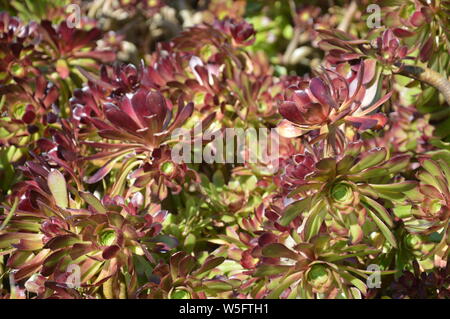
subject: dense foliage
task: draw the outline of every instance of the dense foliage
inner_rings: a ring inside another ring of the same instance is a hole
[[[0,0],[0,298],[450,298],[450,81],[450,1],[439,0],[378,0],[374,9],[370,1],[221,0],[175,1],[149,0]],[[220,152],[215,143],[230,128],[246,130],[277,129],[277,158],[250,160],[250,146],[230,150],[242,155],[243,161],[223,162],[186,160],[182,163],[173,159],[174,147],[193,143],[192,157],[199,147],[212,155]],[[188,139],[173,135],[182,128],[190,134]]]

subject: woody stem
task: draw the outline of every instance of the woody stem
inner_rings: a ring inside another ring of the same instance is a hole
[[[450,82],[446,77],[439,73],[431,69],[425,67],[421,67],[409,65],[402,65],[400,69],[399,74],[413,78],[430,85],[434,87],[439,90],[444,97],[447,103],[450,105]]]

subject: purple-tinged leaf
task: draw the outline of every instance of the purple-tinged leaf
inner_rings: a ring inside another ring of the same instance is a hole
[[[103,259],[107,260],[110,259],[114,258],[120,250],[120,247],[117,245],[111,245],[104,249],[102,255]]]
[[[263,256],[267,257],[276,258],[285,258],[294,259],[294,260],[298,258],[298,255],[293,251],[287,248],[287,247],[280,243],[272,243],[263,247],[262,252]]]

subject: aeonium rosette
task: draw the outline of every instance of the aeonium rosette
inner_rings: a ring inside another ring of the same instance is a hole
[[[311,130],[321,129],[325,134],[328,129],[329,136],[334,135],[336,128],[343,124],[353,126],[362,131],[373,128],[380,128],[384,126],[387,120],[383,113],[372,113],[388,100],[392,93],[389,93],[378,99],[367,91],[365,84],[371,82],[375,74],[371,64],[366,67],[364,63],[360,63],[356,74],[349,78],[332,69],[326,69],[320,76],[307,80],[300,81],[288,89],[279,105],[279,111],[284,119],[278,126],[280,134],[286,137],[294,137],[302,135]]]
[[[172,139],[172,134],[174,130],[182,127],[193,114],[194,106],[193,102],[185,103],[182,96],[177,99],[177,103],[173,103],[171,99],[167,98],[159,91],[147,87],[146,82],[142,80],[142,71],[129,65],[117,68],[113,70],[104,68],[100,78],[96,78],[92,75],[85,73],[91,79],[89,87],[85,90],[76,93],[72,103],[74,117],[80,124],[80,135],[85,139],[82,143],[105,151],[86,156],[85,160],[101,160],[104,164],[100,169],[87,179],[87,183],[96,183],[101,180],[113,169],[117,162],[122,163],[119,177],[113,187],[113,195],[124,187],[126,176],[130,173],[135,182],[134,187],[152,187],[153,194],[161,199],[167,197],[167,188],[171,188],[175,192],[179,192],[185,176],[189,175],[197,180],[197,175],[184,164],[175,162],[171,158],[171,145],[178,141]],[[207,116],[197,126],[206,129],[216,115],[212,113]],[[115,80],[108,72],[114,71],[122,77]],[[111,142],[97,141],[101,138],[111,140]]]
[[[170,250],[176,246],[176,239],[159,234],[167,212],[160,209],[159,205],[152,203],[144,203],[143,196],[140,192],[132,194],[127,198],[120,196],[111,197],[106,195],[101,201],[91,193],[73,187],[59,170],[50,168],[30,161],[24,168],[32,178],[18,186],[11,206],[6,207],[8,212],[8,221],[0,232],[0,250],[9,253],[8,267],[14,271],[15,281],[40,298],[57,297],[70,298],[99,296],[106,298],[133,297],[139,287],[149,280],[137,265],[144,265],[150,268],[158,262],[160,253]]]
[[[142,286],[136,293],[137,298],[148,299],[205,299],[209,296],[213,296],[219,298],[233,298],[234,290],[242,284],[239,279],[225,276],[221,274],[219,267],[225,260],[225,258],[212,255],[208,255],[201,263],[193,256],[183,251],[179,251],[169,257],[169,263],[160,263],[153,269],[152,274],[155,279]]]
[[[448,163],[441,159],[435,160],[424,156],[419,159],[421,166],[417,176],[419,180],[419,184],[418,188],[412,190],[407,193],[408,200],[394,209],[395,215],[402,220],[412,239],[416,240],[422,236],[435,236],[437,245],[427,251],[427,256],[434,256],[435,262],[441,261],[446,265],[449,253],[450,233],[449,227],[450,217],[450,168]]]
[[[38,74],[38,71],[33,64],[33,59],[41,59],[39,53],[35,52],[35,46],[40,42],[41,38],[38,31],[39,26],[35,21],[29,24],[25,24],[16,17],[12,17],[5,12],[0,12],[0,54],[1,58],[0,63],[0,84],[7,84],[14,81],[13,78],[23,78],[31,74]]]
[[[246,46],[251,45],[255,40],[255,36],[254,38],[256,32],[251,24],[244,20],[240,21],[236,21],[235,19],[231,18],[227,18],[222,20],[215,20],[213,24],[214,27],[220,30],[231,37],[234,45],[238,46],[239,45]]]
[[[386,150],[382,148],[377,148],[364,151],[362,141],[348,143],[343,152],[338,156],[321,158],[320,154],[310,154],[306,153],[297,157],[304,160],[297,164],[289,163],[279,177],[289,192],[288,197],[295,200],[291,205],[287,206],[280,221],[280,225],[287,225],[298,216],[301,216],[304,223],[304,230],[301,235],[306,241],[321,232],[322,226],[336,236],[349,238],[354,244],[369,240],[369,234],[373,232],[380,232],[391,246],[397,247],[396,239],[391,230],[394,226],[394,220],[392,215],[385,207],[385,202],[390,203],[406,197],[405,192],[415,188],[417,183],[399,179],[398,174],[409,165],[409,155],[400,155],[389,158]]]
[[[264,284],[259,293],[263,298],[321,298],[335,299],[333,298],[357,299],[367,294],[367,287],[363,280],[368,276],[358,270],[358,264],[369,256],[378,251],[367,245],[349,245],[345,240],[335,239],[328,235],[314,236],[309,242],[303,242],[298,239],[291,239],[290,248],[286,244],[274,242],[269,243],[262,247],[261,252],[263,259],[254,272],[255,277],[263,279]]]

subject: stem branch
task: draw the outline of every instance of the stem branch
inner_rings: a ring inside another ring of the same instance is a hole
[[[450,105],[450,82],[446,77],[439,73],[431,69],[427,68],[409,65],[403,65],[400,69],[399,74],[413,78],[430,85],[434,87],[439,90],[444,97],[447,103]]]
[[[350,5],[347,9],[342,21],[339,24],[337,29],[343,31],[343,32],[347,32],[354,15],[358,9],[356,1],[352,1]]]

